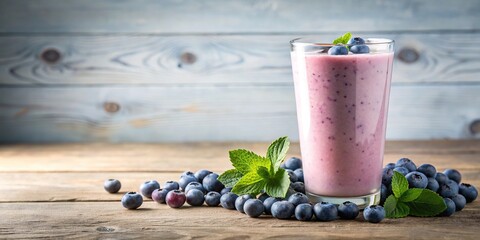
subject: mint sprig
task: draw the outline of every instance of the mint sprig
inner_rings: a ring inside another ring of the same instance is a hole
[[[349,32],[348,32],[343,35],[339,37],[333,41],[333,44],[337,45],[338,44],[347,44],[350,39],[352,36],[353,35]]]
[[[227,171],[220,175],[218,180],[228,187],[233,187],[231,192],[238,194],[257,194],[265,191],[269,196],[276,197],[285,197],[289,187],[290,183],[289,177],[286,171],[280,167],[286,156],[290,143],[288,137],[281,137],[273,142],[267,149],[266,157],[260,156],[250,151],[243,149],[233,150],[229,152],[230,160],[234,168]]]
[[[446,208],[443,198],[436,193],[428,189],[412,188],[409,189],[408,181],[403,175],[395,171],[392,180],[392,188],[393,194],[387,198],[384,204],[387,218],[401,218],[409,215],[414,216],[426,217],[435,216],[444,211]]]

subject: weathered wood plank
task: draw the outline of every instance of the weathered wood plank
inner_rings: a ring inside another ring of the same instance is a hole
[[[385,219],[381,224],[368,224],[361,215],[355,220],[338,220],[331,222],[304,222],[293,220],[280,220],[265,216],[258,218],[251,218],[236,211],[226,210],[220,207],[187,207],[179,209],[174,209],[151,202],[145,203],[141,210],[133,211],[122,209],[120,204],[108,202],[98,202],[80,203],[76,202],[62,203],[0,203],[0,210],[3,216],[0,220],[0,238],[36,239],[41,238],[70,238],[75,239],[98,238],[109,238],[122,239],[158,237],[162,239],[190,239],[194,238],[223,239],[335,239],[345,238],[367,239],[388,237],[394,239],[478,239],[478,223],[480,219],[480,203],[476,201],[450,217],[421,218],[409,217],[401,219]]]
[[[199,1],[151,1],[139,0],[124,2],[112,1],[70,1],[48,0],[25,1],[3,0],[0,4],[0,32],[10,32],[19,33],[26,32],[49,33],[82,33],[87,32],[102,33],[229,33],[246,32],[250,33],[267,32],[279,33],[288,32],[330,32],[342,29],[355,31],[450,30],[479,30],[479,20],[480,4],[474,0],[450,1],[446,0],[364,1],[360,4],[353,0],[345,0],[340,3],[326,0],[318,1],[311,0],[292,3],[287,0],[257,1],[223,1],[219,0]],[[356,24],[351,24],[353,18]]]
[[[204,168],[219,172],[231,168],[228,154],[229,150],[242,148],[251,150],[260,154],[266,152],[268,143],[233,143],[199,143],[177,144],[62,144],[16,145],[0,145],[0,172],[85,172],[89,173],[114,172],[119,175],[131,172],[166,173],[179,174],[185,170],[196,171]],[[464,146],[453,146],[441,148],[447,145],[452,141],[425,142],[421,141],[411,141],[407,142],[387,142],[386,152],[384,162],[394,162],[402,157],[408,157],[419,164],[426,163],[434,163],[441,172],[447,168],[456,168],[460,170],[471,170],[480,168],[480,162],[478,157],[480,148],[480,141],[460,141]],[[289,156],[300,156],[300,151],[298,143],[293,143],[289,151]]]
[[[0,37],[0,46],[7,46],[0,49],[0,85],[73,85],[140,84],[182,85],[188,86],[199,85],[203,86],[222,85],[293,85],[288,42],[299,35],[284,35],[236,36],[225,36],[38,36]],[[397,58],[395,62],[393,77],[393,84],[408,83],[439,83],[480,82],[480,48],[480,33],[456,34],[452,33],[406,34],[387,34],[373,33],[369,36],[380,36],[395,39],[397,44]],[[335,34],[326,34],[321,37],[326,42],[336,38]],[[47,50],[55,49],[59,55]]]
[[[186,88],[178,87],[81,87],[69,88],[65,87],[31,88],[0,88],[0,142],[96,141],[120,142],[125,141],[156,142],[161,141],[236,141],[270,141],[284,135],[288,135],[294,140],[298,140],[293,90],[293,86],[243,86]],[[387,139],[411,139],[413,135],[418,139],[445,138],[476,138],[480,137],[470,131],[470,124],[479,118],[480,85],[438,86],[396,86],[392,87],[387,135]]]
[[[134,172],[133,168],[131,172],[60,172],[0,172],[0,192],[9,194],[0,194],[0,203],[11,202],[54,202],[77,201],[113,201],[118,202],[126,192],[135,191],[139,191],[139,186],[145,181],[154,179],[158,181],[162,187],[167,180],[179,181],[180,172],[171,173],[167,172]],[[469,168],[461,169],[462,177],[462,182],[473,184],[475,186],[480,187],[480,164],[473,165]],[[122,185],[121,192],[114,194],[109,194],[103,188],[103,182],[110,177],[121,181]],[[449,166],[454,167],[461,165],[456,163],[450,163]],[[144,201],[150,201],[146,197]],[[219,174],[224,171],[218,171]],[[221,163],[217,160],[216,163]],[[164,162],[163,164],[169,164]]]

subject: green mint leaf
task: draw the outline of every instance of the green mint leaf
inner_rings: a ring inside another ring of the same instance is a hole
[[[353,35],[349,32],[346,33],[340,37],[339,37],[333,41],[333,44],[347,44],[350,39],[352,36]]]
[[[444,211],[447,207],[442,197],[436,193],[432,191],[427,189],[423,189],[420,195],[413,201],[407,203],[410,209],[410,214],[414,216],[424,217],[435,216]]]
[[[242,178],[243,174],[237,170],[235,169],[231,169],[226,171],[218,177],[218,180],[227,187],[232,187]]]
[[[272,173],[275,173],[285,158],[290,144],[288,137],[285,136],[278,139],[273,142],[272,143],[269,147],[267,151],[267,158],[270,160],[271,164]]]
[[[257,174],[263,178],[263,179],[268,180],[271,178],[269,171],[266,167],[261,166],[257,168]]]
[[[389,218],[399,218],[406,217],[410,212],[409,206],[402,202],[399,202],[395,196],[394,195],[390,195],[386,200],[384,204],[384,208],[386,212],[386,217]]]
[[[417,199],[421,194],[423,190],[424,189],[416,188],[411,188],[404,192],[400,198],[398,200],[402,202],[411,202]]]
[[[265,186],[265,191],[269,196],[274,197],[284,198],[285,197],[287,192],[290,185],[290,180],[288,174],[285,170],[280,168],[276,173],[273,179],[268,180]]]
[[[235,185],[232,189],[231,191],[236,194],[240,195],[249,194],[257,194],[261,192],[264,189],[266,182],[262,177],[258,175],[256,171],[248,173],[241,178]]]
[[[270,168],[270,162],[267,158],[263,157],[260,156],[250,151],[243,149],[236,149],[238,150],[233,150],[229,152],[230,158],[230,160],[235,168],[244,175],[250,172],[256,172],[258,166],[263,166],[269,168]]]
[[[397,199],[401,197],[403,193],[407,191],[409,187],[408,181],[406,179],[402,174],[396,171],[392,171],[394,172],[394,174],[392,178],[392,189],[394,194]]]

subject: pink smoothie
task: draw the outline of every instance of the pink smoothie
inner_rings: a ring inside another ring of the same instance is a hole
[[[380,188],[389,93],[392,69],[393,53],[383,53],[334,56],[321,53],[303,54],[296,55],[292,52],[292,59],[301,149],[306,191],[317,195],[337,197],[349,197],[360,196],[377,193]]]

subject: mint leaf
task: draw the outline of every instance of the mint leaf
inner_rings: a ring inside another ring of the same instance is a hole
[[[256,172],[258,166],[263,166],[269,168],[270,168],[270,162],[267,158],[263,157],[260,156],[250,151],[243,149],[236,149],[238,150],[233,150],[229,152],[230,158],[230,160],[235,168],[244,175],[250,172],[254,171]]]
[[[410,214],[414,216],[424,217],[435,216],[444,211],[447,207],[442,197],[436,193],[430,190],[426,189],[422,189],[421,194],[414,201],[406,203],[410,209]]]
[[[394,174],[392,178],[392,190],[396,198],[400,198],[404,192],[405,192],[409,189],[409,185],[407,180],[406,179],[403,175],[396,171],[394,171]]]
[[[352,36],[353,35],[349,32],[346,33],[340,37],[339,37],[333,41],[333,44],[347,44],[350,39]]]
[[[257,174],[263,178],[263,179],[268,180],[270,179],[270,174],[267,168],[262,166],[261,166],[257,168]]]
[[[269,196],[274,197],[284,198],[285,197],[287,192],[290,185],[290,180],[288,174],[285,170],[280,168],[276,173],[273,179],[268,180],[265,186],[265,191]]]
[[[250,172],[243,176],[235,185],[232,189],[231,191],[236,194],[240,195],[247,194],[257,194],[261,192],[264,189],[266,181],[260,176],[255,172]]]
[[[286,156],[287,150],[288,152],[290,142],[289,141],[288,137],[285,136],[278,139],[273,142],[272,143],[268,148],[266,157],[270,160],[271,164],[271,172],[274,174],[279,167]]]
[[[238,171],[239,170],[233,169],[231,169],[226,171],[218,177],[218,180],[227,187],[232,187],[242,178],[243,174]]]
[[[390,195],[386,200],[384,204],[384,208],[386,212],[386,217],[389,218],[401,218],[407,216],[410,212],[409,206],[404,203],[397,200],[394,195]]]
[[[419,197],[423,190],[424,189],[416,188],[411,188],[404,192],[400,198],[398,200],[402,202],[410,202],[415,200]]]

